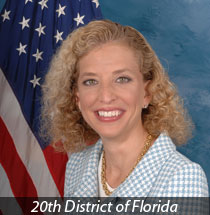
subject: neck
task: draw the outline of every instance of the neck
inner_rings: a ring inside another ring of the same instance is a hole
[[[104,147],[106,164],[106,179],[109,185],[113,187],[117,187],[124,179],[129,173],[132,168],[135,164],[138,158],[144,147],[145,142],[148,134],[145,130],[146,129],[140,129],[142,130],[133,131],[132,134],[125,138],[125,136],[121,137],[122,138],[108,139],[104,140],[102,139]]]

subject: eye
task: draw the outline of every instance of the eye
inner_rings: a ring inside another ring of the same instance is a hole
[[[125,77],[121,77],[117,78],[116,82],[119,83],[127,83],[131,81],[131,78]]]
[[[97,84],[98,82],[95,80],[93,79],[89,79],[84,81],[83,80],[83,84],[86,86],[93,86]]]

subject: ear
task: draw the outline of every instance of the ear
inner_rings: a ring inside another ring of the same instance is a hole
[[[145,91],[144,98],[144,106],[146,106],[147,107],[151,101],[151,96],[148,89],[149,87],[149,85],[151,81],[150,80],[146,80],[148,81],[144,82],[144,93]]]

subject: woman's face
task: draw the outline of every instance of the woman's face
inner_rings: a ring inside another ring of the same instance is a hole
[[[143,128],[141,116],[142,108],[149,103],[149,97],[145,90],[147,83],[143,81],[143,77],[140,71],[137,60],[132,49],[125,45],[118,43],[110,42],[92,50],[86,55],[80,59],[78,66],[79,70],[78,87],[77,95],[78,99],[78,105],[84,118],[89,125],[99,134],[102,139],[105,138],[112,139],[125,136],[132,135],[133,132]]]

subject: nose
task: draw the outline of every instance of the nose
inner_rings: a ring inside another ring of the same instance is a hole
[[[113,88],[113,86],[109,85],[102,85],[104,86],[100,86],[99,93],[99,100],[100,102],[105,104],[109,104],[116,100],[116,96],[115,92]]]

